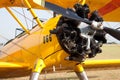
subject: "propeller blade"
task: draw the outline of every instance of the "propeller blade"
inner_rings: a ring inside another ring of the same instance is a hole
[[[104,27],[103,31],[104,29],[104,31],[112,36],[117,39],[120,40],[120,31],[119,30],[106,27]]]
[[[66,17],[76,20],[87,23],[87,24],[91,25],[92,23],[92,21],[87,20],[89,19],[84,19],[80,17],[74,12],[68,9],[63,8],[57,5],[47,2],[45,2],[45,7],[57,13],[57,14],[61,14]],[[120,31],[115,29],[107,28],[109,27],[104,27],[104,31],[106,32],[115,38],[119,40],[120,40]]]
[[[57,13],[57,14],[61,14],[66,17],[80,21],[84,22],[90,25],[92,24],[92,22],[86,19],[84,19],[80,17],[74,12],[68,9],[63,8],[57,5],[47,2],[45,2],[45,7]]]

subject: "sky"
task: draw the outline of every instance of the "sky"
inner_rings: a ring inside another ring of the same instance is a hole
[[[5,8],[1,9],[0,10],[0,43],[6,43],[4,42],[9,41],[4,39],[1,37],[1,35],[8,39],[11,39],[15,37],[15,29],[18,28],[22,28],[20,26],[14,19],[7,11]],[[29,11],[27,11],[26,7],[25,9],[19,8],[15,9],[17,8],[11,8],[11,9],[15,14],[27,28],[31,29],[32,27],[32,22],[33,18]],[[48,19],[51,17],[52,17],[52,12],[50,11],[45,11],[35,10],[35,11],[39,17],[39,18],[47,20]],[[17,12],[19,12],[23,14],[23,9],[26,17],[27,16],[31,21],[27,20],[27,24],[26,25],[26,21],[24,17],[17,13],[16,12],[15,10],[14,12],[14,9],[17,10]],[[33,21],[35,22],[35,20]],[[33,24],[35,25],[35,23]]]
[[[15,29],[17,28],[21,28],[19,25],[14,19],[7,11],[5,8],[1,8],[3,9],[0,9],[0,43],[4,43],[11,39],[15,37]],[[21,21],[26,27],[27,25],[27,28],[31,29],[32,25],[32,20],[33,18],[30,13],[25,7],[25,9],[21,8],[16,8],[18,9],[14,8],[11,8],[12,10]],[[53,16],[51,11],[47,11],[35,10],[35,11],[37,14],[39,18],[46,20],[52,17]],[[116,22],[116,23],[111,22],[107,23],[109,22],[106,23],[105,21],[104,25],[107,26],[114,28],[120,27],[120,23]],[[120,41],[117,40],[113,38],[108,35],[106,37],[108,40],[108,42],[113,42],[120,43]],[[16,12],[15,10],[14,12],[14,9],[17,10],[17,12],[21,12],[19,13],[23,14],[31,20],[31,21],[27,20],[27,24],[26,25],[26,21],[24,17],[17,13]],[[7,39],[2,39],[4,38],[1,36],[5,36],[3,37]]]

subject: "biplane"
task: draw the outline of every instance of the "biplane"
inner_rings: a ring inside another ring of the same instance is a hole
[[[63,29],[62,27],[61,29],[61,23],[60,23],[62,19],[71,19],[73,20],[67,23],[73,23],[71,22],[77,21],[86,23],[90,25],[91,21],[82,18],[78,16],[73,12],[67,9],[68,8],[73,8],[73,4],[79,3],[83,5],[86,3],[90,6],[90,11],[98,10],[100,14],[101,14],[105,21],[114,21],[119,22],[120,20],[118,17],[120,13],[119,11],[120,9],[120,1],[118,0],[99,0],[101,1],[93,0],[44,0],[1,0],[0,3],[0,8],[5,8],[18,23],[23,28],[24,32],[22,33],[14,39],[5,44],[3,48],[0,51],[1,55],[0,56],[0,77],[8,77],[21,76],[30,75],[30,80],[38,80],[39,75],[42,71],[43,69],[48,68],[52,66],[57,66],[61,65],[65,67],[68,67],[74,70],[78,76],[79,80],[88,80],[87,76],[83,68],[83,67],[88,68],[102,67],[109,66],[119,66],[120,64],[120,59],[110,60],[83,60],[90,54],[85,54],[88,52],[87,51],[84,53],[78,51],[78,53],[80,53],[85,56],[77,55],[80,60],[67,60],[65,59],[73,53],[76,53],[76,47],[80,45],[75,44],[74,40],[75,40],[77,36],[76,29],[75,30],[71,29],[67,32],[67,29],[66,32],[67,33],[63,33],[67,28]],[[11,10],[10,7],[21,7],[28,8],[28,9],[37,23],[37,25],[31,30],[26,29],[26,28]],[[58,14],[54,17],[45,22],[42,22],[38,17],[34,11],[33,8],[43,10],[51,10],[57,13]],[[108,30],[108,33],[115,37],[116,37],[116,35],[112,34],[113,33],[117,33],[117,37],[118,40],[119,38],[119,31],[114,30],[110,28],[110,33]],[[64,16],[65,18],[62,17]]]

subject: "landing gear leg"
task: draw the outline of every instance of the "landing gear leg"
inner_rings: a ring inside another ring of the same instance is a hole
[[[39,75],[43,69],[44,67],[45,69],[45,65],[43,60],[42,59],[38,59],[36,64],[35,65],[32,73],[29,80],[38,80]]]
[[[81,64],[77,64],[79,65],[76,65],[74,70],[80,80],[88,80],[88,78],[85,71],[84,70],[82,65]]]

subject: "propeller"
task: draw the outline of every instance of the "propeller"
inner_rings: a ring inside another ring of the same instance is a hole
[[[104,31],[112,36],[118,40],[120,40],[120,31],[119,30],[106,27],[104,27],[103,31],[104,29]]]
[[[90,25],[93,23],[87,19],[84,19],[80,17],[74,12],[68,9],[63,8],[59,6],[46,1],[45,3],[45,7],[57,13],[57,14],[61,14],[66,17],[80,21],[84,22]]]
[[[68,9],[63,8],[57,5],[50,3],[46,1],[45,3],[45,7],[57,13],[57,14],[61,14],[66,17],[77,20],[83,22],[84,22],[90,25],[92,24],[92,21],[88,20],[89,19],[84,19],[79,16],[74,12]],[[120,40],[120,31],[118,30],[106,27],[104,27],[103,31],[104,29],[104,31],[112,36],[117,39]]]

